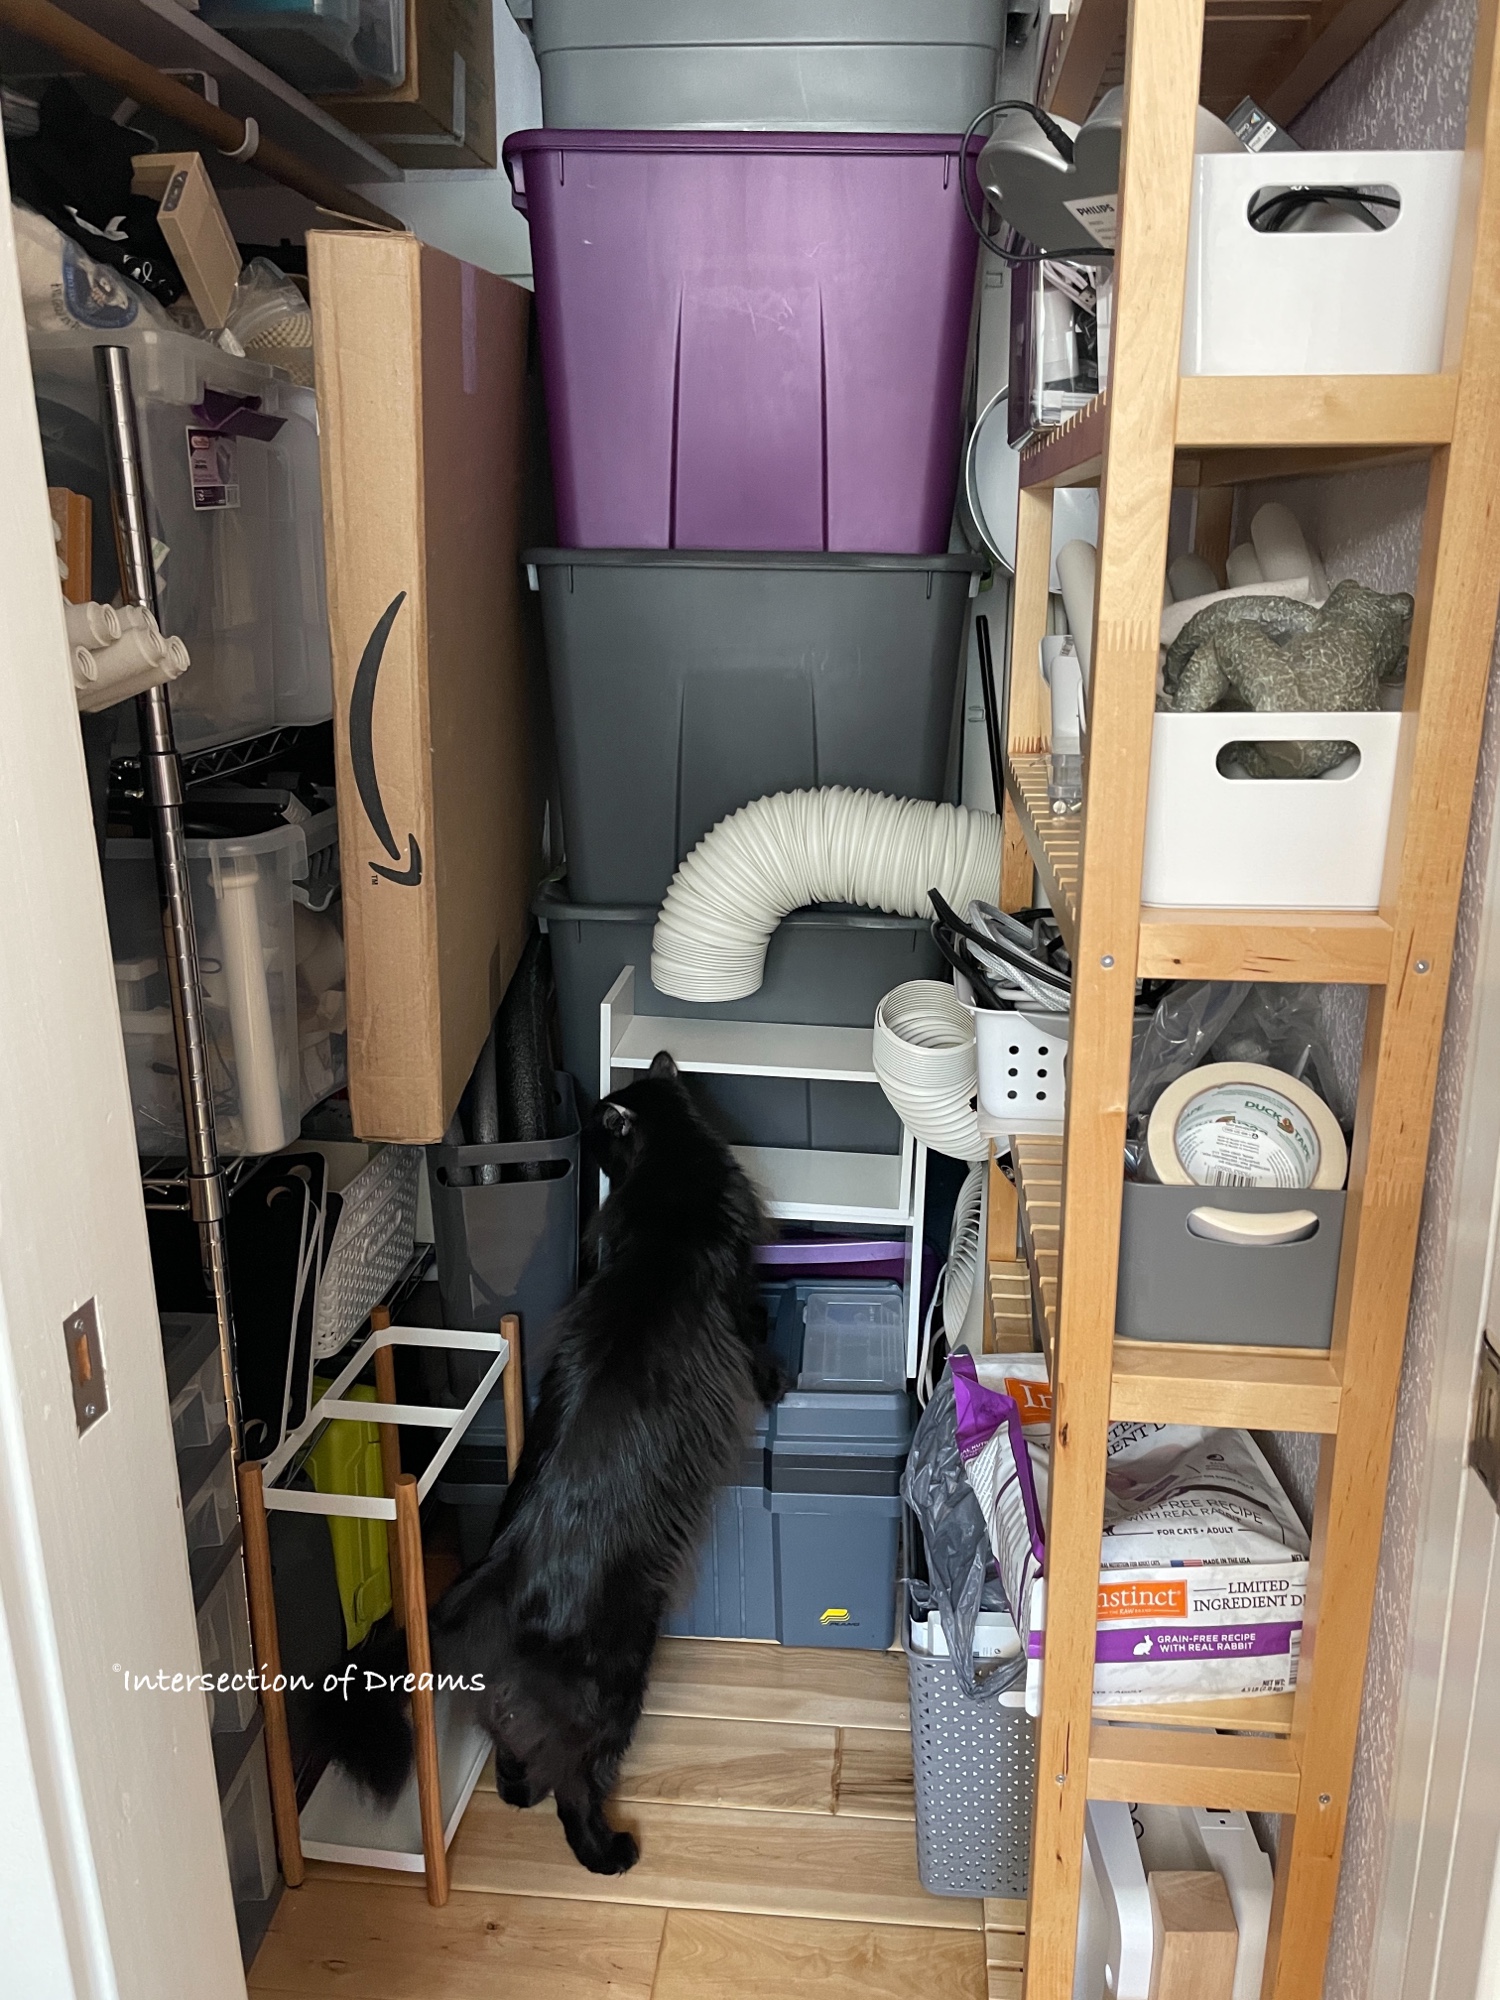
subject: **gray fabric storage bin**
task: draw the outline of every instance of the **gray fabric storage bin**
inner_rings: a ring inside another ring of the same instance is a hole
[[[903,1632],[908,1668],[918,1867],[923,1887],[933,1895],[1019,1897],[1027,1896],[1036,1770],[1036,1725],[1022,1709],[967,1697],[950,1659],[919,1654],[911,1648],[909,1630]]]
[[[1211,1344],[1328,1349],[1330,1342],[1346,1195],[1341,1191],[1260,1188],[1176,1187],[1126,1182],[1123,1189],[1116,1331],[1121,1338]],[[1193,1210],[1207,1207],[1263,1214],[1306,1208],[1319,1216],[1319,1229],[1305,1241],[1277,1246],[1234,1245],[1201,1238],[1189,1232],[1188,1219]]]
[[[1007,9],[1004,0],[532,0],[534,39],[540,68],[544,120],[550,126],[617,129],[725,129],[961,133],[994,97],[997,62]]]
[[[495,1331],[506,1313],[520,1315],[523,1371],[529,1399],[534,1399],[552,1350],[552,1321],[577,1287],[581,1136],[572,1078],[557,1071],[562,1137],[493,1145],[429,1146],[428,1171],[444,1322],[455,1329]],[[446,1357],[450,1387],[465,1399],[484,1372],[487,1357],[454,1353]],[[451,1177],[486,1166],[507,1169],[540,1166],[545,1178],[508,1178],[489,1185],[461,1185]],[[502,1402],[498,1388],[466,1435],[476,1445],[503,1434]]]
[[[958,673],[967,601],[982,563],[969,555],[727,554],[675,550],[533,551],[525,556],[541,591],[570,887],[579,901],[592,904],[660,904],[679,862],[720,819],[760,796],[836,784],[937,801],[944,793],[957,719]]]
[[[939,977],[942,962],[925,920],[870,912],[800,911],[786,917],[771,938],[762,987],[750,997],[720,1006],[686,1002],[658,992],[648,978],[657,907],[584,906],[559,894],[542,895],[532,906],[550,936],[564,1063],[577,1081],[585,1110],[596,1100],[599,1071],[599,1005],[626,964],[635,966],[635,1009],[642,1015],[738,1019],[869,1027],[881,997],[906,980]],[[880,1091],[870,1085],[771,1078],[694,1077],[687,1083],[733,1143],[891,1153],[900,1146],[900,1122]]]

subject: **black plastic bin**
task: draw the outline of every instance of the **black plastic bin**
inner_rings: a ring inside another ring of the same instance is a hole
[[[579,900],[602,904],[659,903],[681,858],[724,816],[762,795],[835,784],[936,801],[944,796],[957,717],[958,677],[967,602],[983,564],[968,554],[925,556],[548,549],[525,556],[542,599],[570,880]]]
[[[926,921],[868,911],[804,910],[785,918],[771,937],[761,989],[744,999],[720,1005],[687,1002],[659,992],[650,982],[651,942],[657,915],[655,906],[589,906],[556,891],[542,895],[532,907],[549,932],[565,1066],[577,1080],[585,1107],[597,1098],[600,1054],[599,1005],[625,965],[634,965],[637,1014],[869,1027],[883,995],[905,981],[939,976],[943,966]],[[895,1152],[901,1143],[900,1122],[879,1090],[864,1084],[777,1078],[693,1077],[689,1087],[712,1108],[720,1127],[733,1143],[860,1152]]]
[[[433,1146],[428,1149],[428,1168],[440,1287],[445,1323],[456,1329],[495,1330],[503,1314],[516,1313],[521,1321],[523,1372],[529,1400],[533,1400],[550,1355],[552,1321],[577,1288],[581,1132],[571,1077],[557,1071],[562,1135],[554,1138],[489,1145]],[[503,1438],[502,1404],[498,1392],[473,1423],[465,1441],[479,1445]],[[449,1356],[450,1387],[467,1396],[483,1371],[482,1357]],[[477,1168],[501,1168],[504,1177],[489,1185],[472,1184]]]

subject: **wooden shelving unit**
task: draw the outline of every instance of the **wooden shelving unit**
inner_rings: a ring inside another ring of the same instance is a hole
[[[1443,373],[1413,378],[1179,378],[1197,79],[1214,79],[1208,102],[1251,93],[1276,114],[1294,110],[1391,10],[1387,5],[1137,0],[1080,0],[1047,92],[1055,109],[1080,117],[1120,52],[1127,98],[1110,390],[1023,459],[1013,620],[1003,899],[1014,909],[1031,899],[1033,868],[1062,925],[1075,967],[1066,1136],[1017,1143],[1017,1227],[1053,1381],[1053,1451],[1047,1531],[1048,1599],[1025,1994],[1032,2000],[1070,2000],[1087,1799],[1240,1807],[1283,1815],[1263,2000],[1318,2000],[1338,1884],[1456,913],[1500,584],[1500,206],[1497,0],[1482,0]],[[1235,484],[1418,454],[1431,461],[1400,762],[1379,912],[1157,910],[1139,900],[1162,592],[1173,487],[1195,487],[1198,548],[1224,553]],[[1369,1001],[1332,1347],[1327,1353],[1118,1342],[1114,1312],[1135,975],[1361,983]],[[1130,1730],[1092,1709],[1093,1669],[1106,1427],[1120,1419],[1216,1423],[1321,1434],[1311,1568],[1297,1691],[1279,1701],[1129,1711]],[[1059,483],[1100,483],[1100,545],[1083,812],[1054,817],[1048,807],[1039,640],[1045,630],[1053,491]],[[992,1287],[1013,1322],[1016,1262],[991,1236]]]

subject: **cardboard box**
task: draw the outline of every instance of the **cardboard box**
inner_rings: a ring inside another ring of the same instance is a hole
[[[199,153],[138,154],[133,164],[132,192],[159,201],[158,222],[205,327],[215,332],[224,326],[229,316],[241,268],[239,249]]]
[[[318,382],[347,967],[349,1085],[355,1131],[361,1138],[426,1143],[442,1138],[528,934],[530,896],[543,865],[520,615],[519,512],[525,443],[524,385],[529,294],[406,236],[315,231],[307,236]]]
[[[494,168],[498,157],[492,0],[406,0],[407,74],[402,86],[356,95],[332,95],[316,100],[329,112],[403,168]]]

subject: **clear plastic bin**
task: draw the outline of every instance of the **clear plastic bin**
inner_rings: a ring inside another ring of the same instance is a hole
[[[184,1506],[184,1527],[190,1563],[195,1570],[229,1541],[238,1525],[234,1463],[227,1450],[213,1471]]]
[[[129,350],[157,571],[162,629],[184,641],[193,664],[170,692],[178,745],[185,750],[231,741],[277,725],[327,720],[333,709],[325,589],[315,395],[260,362],[232,357],[202,338],[137,325],[118,336]],[[32,333],[31,355],[36,395],[100,421],[92,338]],[[195,484],[188,433],[203,434],[206,392],[258,400],[259,413],[280,421],[273,439],[218,435],[208,453],[218,477],[205,481],[205,453],[200,450]],[[133,707],[125,706],[121,727],[134,733]]]
[[[311,94],[352,90],[370,82],[392,87],[403,82],[405,73],[405,0],[201,0],[201,17],[301,91]]]
[[[904,1304],[899,1285],[812,1289],[806,1303],[803,1363],[797,1386],[802,1389],[904,1388]]]
[[[222,1734],[236,1734],[248,1727],[257,1709],[258,1697],[252,1684],[254,1663],[242,1567],[238,1559],[230,1562],[197,1615],[201,1673],[216,1679],[221,1675],[243,1678],[245,1686],[217,1688],[206,1694],[212,1731]]]
[[[277,1857],[264,1740],[253,1744],[240,1771],[229,1786],[221,1807],[232,1892],[237,1907],[264,1902],[271,1894],[277,1879]]]
[[[221,1359],[216,1342],[214,1348],[172,1400],[170,1413],[176,1453],[205,1448],[214,1442],[227,1425],[227,1408]]]
[[[305,1096],[302,1024],[326,1005],[328,1043],[318,1080],[343,1071],[342,1016],[335,996],[342,991],[342,952],[329,949],[304,962],[303,989],[310,976],[323,981],[320,992],[305,991],[300,999],[294,884],[308,877],[308,848],[336,839],[336,815],[331,809],[303,827],[289,825],[247,837],[187,843],[219,1144],[227,1156],[276,1152],[298,1134]],[[184,1140],[169,995],[162,952],[156,873],[150,842],[124,839],[106,845],[105,887],[138,1145],[145,1156],[180,1154]]]

